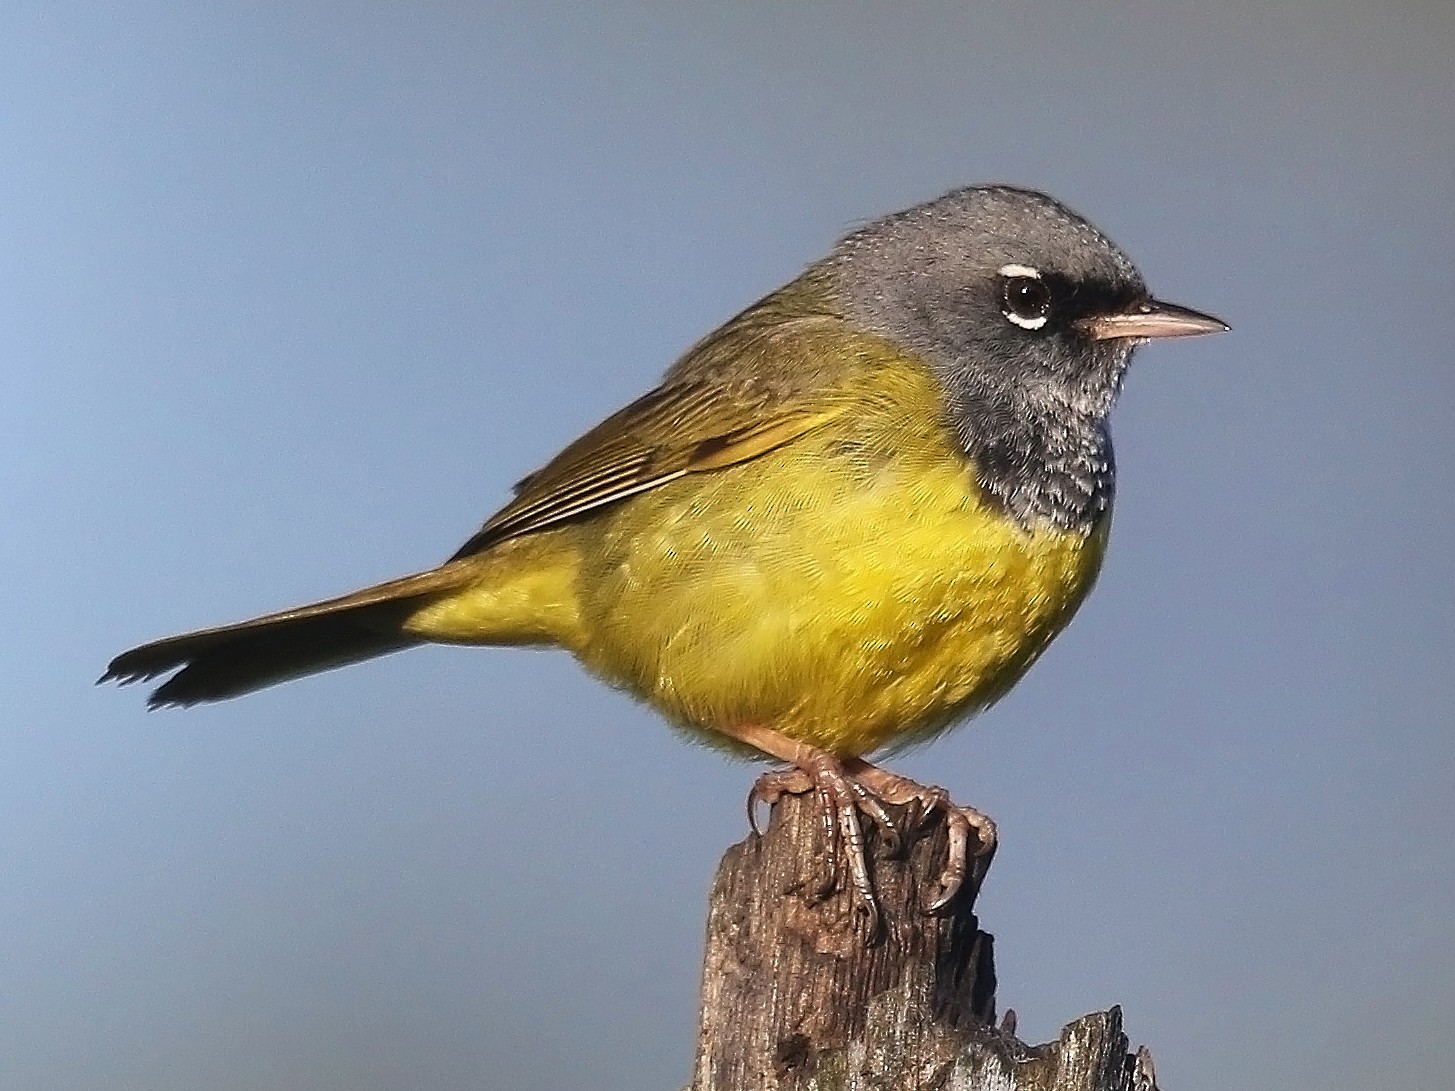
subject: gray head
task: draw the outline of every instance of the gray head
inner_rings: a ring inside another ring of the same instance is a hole
[[[1148,339],[1225,330],[1218,320],[1152,299],[1132,261],[1094,226],[1045,194],[1002,186],[965,188],[874,222],[843,238],[824,264],[846,318],[928,360],[946,391],[948,412],[962,447],[972,458],[988,495],[1029,529],[1046,523],[1064,529],[1090,529],[1110,504],[1114,475],[1107,419],[1134,346]]]

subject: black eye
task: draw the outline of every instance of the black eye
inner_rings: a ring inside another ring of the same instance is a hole
[[[1012,275],[1005,278],[1003,285],[1004,314],[1013,323],[1025,329],[1033,330],[1042,328],[1047,322],[1051,304],[1051,291],[1039,277],[1020,275]]]

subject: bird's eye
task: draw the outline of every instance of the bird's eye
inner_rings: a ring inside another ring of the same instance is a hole
[[[1003,312],[1008,320],[1020,327],[1029,330],[1041,329],[1047,323],[1052,300],[1050,289],[1038,275],[1007,275],[1003,283]]]

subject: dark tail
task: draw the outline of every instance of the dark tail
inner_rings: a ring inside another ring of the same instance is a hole
[[[122,653],[113,660],[99,682],[116,681],[125,684],[180,670],[149,696],[148,708],[181,707],[229,698],[309,674],[336,668],[407,648],[421,642],[401,629],[404,619],[433,595],[460,585],[462,572],[439,569],[372,587],[350,595],[227,626],[197,631],[149,643]]]

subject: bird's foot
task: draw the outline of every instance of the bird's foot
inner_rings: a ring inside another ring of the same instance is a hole
[[[824,900],[838,888],[845,865],[857,900],[856,909],[864,915],[867,937],[871,943],[880,935],[882,916],[869,871],[860,812],[868,816],[880,830],[892,855],[900,851],[905,841],[899,828],[886,809],[883,800],[846,770],[845,762],[825,752],[815,751],[802,757],[801,763],[789,769],[766,773],[759,778],[748,796],[748,817],[754,832],[761,834],[756,815],[760,804],[771,806],[785,795],[815,794],[820,810],[827,857],[824,879],[812,893],[813,900]]]
[[[947,823],[949,839],[946,862],[940,877],[938,891],[925,905],[926,911],[936,912],[944,908],[960,890],[970,870],[972,861],[983,861],[986,866],[995,849],[998,837],[995,823],[989,816],[974,808],[953,803],[943,788],[925,785],[856,758],[844,763],[844,772],[885,804],[912,807],[914,811],[911,827],[920,826],[938,811],[943,812]],[[974,848],[970,845],[973,830]]]
[[[748,798],[749,821],[755,832],[761,833],[756,816],[759,803],[773,804],[785,795],[814,793],[820,806],[828,860],[826,876],[814,894],[821,899],[837,889],[845,864],[859,904],[869,923],[871,941],[878,935],[882,916],[870,879],[860,815],[867,815],[880,830],[892,855],[901,852],[908,842],[905,832],[921,825],[937,811],[944,813],[948,830],[948,852],[937,891],[924,907],[930,913],[944,908],[956,896],[974,867],[978,881],[994,852],[997,836],[994,821],[976,809],[954,804],[942,788],[925,786],[856,757],[840,758],[762,726],[748,724],[725,729],[727,735],[789,765],[785,770],[767,773],[756,782]],[[908,815],[892,818],[887,807],[906,807]]]

